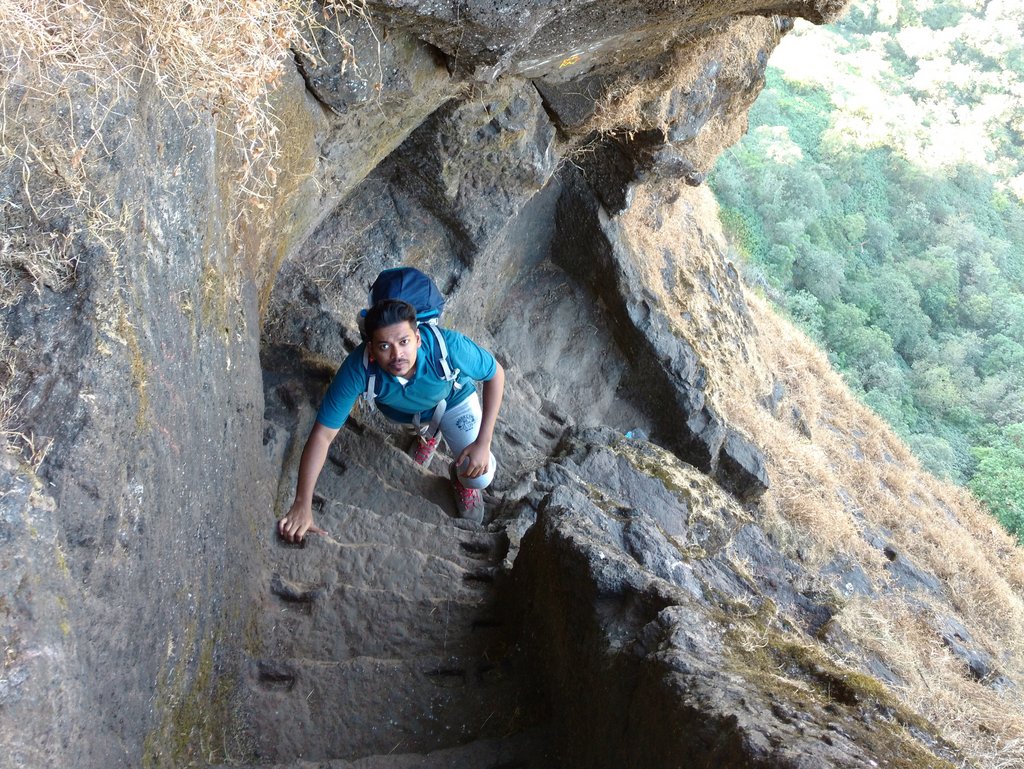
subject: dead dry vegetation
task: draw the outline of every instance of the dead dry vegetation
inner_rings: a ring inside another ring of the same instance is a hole
[[[302,32],[324,22],[311,17],[310,5],[296,0],[222,0],[214,5],[197,0],[98,0],[3,0],[0,4],[0,174],[15,182],[6,214],[15,218],[21,213],[40,231],[53,232],[58,219],[65,239],[87,234],[109,249],[114,247],[121,213],[100,187],[96,176],[131,133],[144,92],[156,89],[165,101],[193,116],[212,119],[213,127],[238,157],[232,186],[234,216],[251,215],[265,207],[278,175],[275,164],[281,150],[270,95],[281,80],[293,48],[301,48],[314,63],[318,59]],[[16,232],[5,236],[5,264],[22,270],[40,286],[54,270],[33,271],[42,254]],[[363,12],[361,0],[328,1],[328,15],[339,16]],[[50,248],[54,261],[64,260]]]
[[[85,252],[109,260],[114,274],[120,273],[120,251],[130,222],[139,217],[143,202],[125,199],[112,179],[111,168],[125,162],[118,154],[121,147],[147,141],[142,106],[157,97],[178,113],[183,134],[195,127],[215,130],[233,173],[226,186],[229,234],[267,214],[281,150],[271,96],[295,47],[315,63],[318,52],[309,48],[304,31],[354,13],[365,13],[362,0],[327,0],[325,18],[313,18],[310,4],[292,0],[90,0],[0,0],[0,200],[0,311],[17,303],[30,291],[63,291],[75,282],[77,261]],[[7,449],[26,440],[17,425],[16,365],[0,370],[0,430]]]
[[[745,94],[747,102],[716,109],[705,127],[686,143],[686,155],[699,172],[708,172],[723,149],[738,141],[746,127],[746,112],[756,93],[745,87],[752,62],[757,62],[759,51],[770,52],[781,38],[774,20],[758,16],[739,16],[727,21],[694,27],[691,33],[657,42],[666,50],[658,76],[629,69],[629,74],[611,83],[596,104],[593,116],[577,134],[581,137],[627,135],[648,131],[660,132],[667,139],[678,116],[680,99],[705,99],[710,103],[716,93]],[[585,151],[585,145],[575,151]]]
[[[740,286],[735,270],[730,266],[714,200],[707,190],[661,191],[641,188],[621,223],[651,290],[660,295],[675,331],[696,349],[708,373],[708,396],[729,423],[744,431],[764,451],[772,484],[760,507],[766,527],[789,551],[818,567],[840,555],[862,566],[877,592],[870,598],[847,597],[839,587],[840,610],[835,620],[863,652],[853,655],[830,649],[837,661],[866,670],[864,660],[873,654],[901,678],[898,694],[984,768],[1024,766],[1024,628],[1024,553],[970,494],[923,471],[904,443],[871,411],[857,401],[820,349],[755,295]],[[890,586],[883,555],[866,541],[863,532],[883,528],[894,548],[943,581],[942,595],[907,594]],[[1002,687],[971,679],[964,663],[943,644],[935,625],[944,617],[955,617],[970,630],[973,645],[988,653],[1012,686]],[[779,383],[783,395],[774,408],[768,398]],[[672,284],[664,279],[666,269],[676,276]]]

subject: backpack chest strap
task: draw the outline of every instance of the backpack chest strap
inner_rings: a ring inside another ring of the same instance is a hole
[[[447,409],[447,400],[443,399],[437,405],[434,410],[430,421],[424,433],[421,421],[421,415],[418,413],[414,415],[413,420],[415,430],[428,439],[434,438],[438,433],[440,429],[440,423]]]

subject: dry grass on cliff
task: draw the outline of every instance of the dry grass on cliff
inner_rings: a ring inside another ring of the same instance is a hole
[[[877,657],[907,685],[894,688],[908,705],[940,727],[943,735],[966,751],[978,766],[988,769],[1014,769],[1021,766],[1024,750],[1019,699],[1012,690],[997,695],[989,685],[971,679],[963,664],[938,638],[935,627],[936,617],[942,615],[942,607],[911,606],[902,598],[858,598],[849,601],[834,621],[865,651]],[[840,657],[840,661],[854,668],[859,666],[860,659]]]
[[[935,627],[942,617],[955,616],[971,631],[971,646],[984,650],[1018,688],[1024,684],[1024,553],[967,492],[927,475],[904,444],[877,415],[858,402],[818,348],[758,298],[746,296],[756,329],[756,368],[732,362],[716,378],[728,372],[736,385],[720,403],[726,418],[741,425],[765,449],[775,487],[766,495],[764,507],[786,536],[817,549],[822,563],[838,554],[861,566],[877,588],[890,582],[880,551],[867,546],[862,531],[881,532],[900,555],[939,578],[944,587],[942,599],[891,592],[886,599],[850,600],[836,619],[859,647],[876,656],[905,682],[897,693],[985,767],[1024,765],[1024,705],[1012,691],[1003,694],[970,678],[963,662],[945,648]],[[773,379],[781,381],[786,393],[776,415],[759,405],[758,397],[770,391]],[[810,439],[793,427],[791,415],[795,406],[810,429]],[[721,364],[712,359],[709,368],[717,370]]]
[[[146,142],[153,128],[135,122],[153,120],[152,90],[178,110],[186,146],[191,125],[218,132],[218,152],[231,158],[222,165],[236,169],[231,179],[221,180],[234,225],[267,213],[281,151],[271,96],[296,48],[304,49],[313,61],[318,55],[304,43],[303,31],[321,23],[310,16],[310,5],[293,0],[97,0],[0,0],[0,225],[0,311],[18,302],[31,290],[61,292],[74,283],[79,253],[105,254],[115,276],[120,275],[120,253],[131,222],[145,221],[144,201],[127,196],[110,170],[129,163],[121,149],[138,130]],[[37,462],[40,443],[18,431],[15,416],[18,401],[13,374],[0,372],[0,435],[5,449],[18,449]],[[332,0],[325,4],[334,16],[365,13],[363,0]]]
[[[697,135],[687,143],[687,157],[698,171],[708,172],[723,148],[737,142],[746,126],[746,112],[755,95],[744,87],[730,87],[729,82],[747,83],[751,62],[757,61],[757,51],[773,49],[780,38],[772,19],[756,16],[740,16],[729,21],[662,44],[670,48],[658,77],[631,71],[612,84],[596,103],[594,114],[578,133],[578,136],[628,134],[644,131],[658,131],[667,136],[679,108],[672,102],[690,95],[700,98],[703,93],[709,101],[715,92],[745,94],[746,103],[730,108],[719,108]],[[712,70],[714,83],[708,81]]]
[[[276,162],[281,152],[277,122],[270,99],[295,48],[309,51],[302,32],[316,24],[308,4],[293,0],[159,0],[15,0],[0,3],[0,181],[13,191],[0,213],[4,223],[0,305],[15,302],[27,284],[58,289],[75,275],[59,243],[29,243],[10,232],[18,228],[62,235],[67,240],[81,239],[114,255],[132,213],[118,206],[116,192],[102,188],[99,171],[111,161],[128,132],[147,129],[132,122],[144,116],[138,106],[147,101],[146,90],[155,86],[165,100],[213,125],[236,160],[237,172],[225,187],[234,216],[262,214],[277,178]],[[335,0],[327,5],[334,14],[365,13],[363,0]],[[183,132],[190,121],[182,119]]]
[[[645,287],[659,295],[674,330],[694,347],[708,373],[708,398],[729,423],[746,433],[764,452],[772,485],[760,506],[766,525],[787,549],[815,567],[837,560],[858,565],[881,594],[869,600],[853,598],[837,584],[841,608],[836,620],[864,654],[843,659],[856,667],[873,654],[905,682],[896,691],[912,707],[939,726],[944,734],[984,767],[1024,766],[1024,704],[1017,693],[1024,684],[1024,552],[968,492],[929,476],[885,423],[855,398],[820,349],[760,299],[744,291],[725,256],[728,251],[713,199],[706,190],[662,191],[642,188],[620,221],[645,276]],[[1004,694],[969,677],[963,662],[948,651],[935,628],[943,617],[956,617],[972,634],[968,645],[986,652],[1015,687]],[[892,586],[884,555],[864,538],[868,531],[882,537],[903,557],[942,580],[942,595],[906,594]],[[773,409],[766,399],[780,383],[784,393]]]

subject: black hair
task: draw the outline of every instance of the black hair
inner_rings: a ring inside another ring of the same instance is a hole
[[[416,310],[412,305],[401,300],[386,299],[378,302],[367,312],[364,323],[365,334],[367,339],[372,339],[375,332],[380,329],[398,323],[409,322],[414,330],[417,326]]]

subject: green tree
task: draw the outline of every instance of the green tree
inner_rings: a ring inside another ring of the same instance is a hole
[[[927,433],[918,433],[910,436],[907,440],[911,449],[927,470],[938,477],[942,478],[958,480],[957,457],[950,443],[941,437]]]
[[[987,338],[983,346],[983,355],[980,366],[980,373],[990,376],[1004,372],[1017,375],[1024,378],[1024,347],[1016,340],[1001,333],[997,333]]]
[[[866,372],[874,365],[880,362],[896,363],[897,357],[894,351],[891,338],[881,329],[868,323],[867,314],[859,308],[840,302],[829,308],[825,330],[825,341],[844,373],[856,372],[858,382],[863,382]]]
[[[965,14],[966,11],[959,2],[944,2],[940,0],[932,7],[922,10],[921,17],[924,24],[934,30],[944,29],[957,26]]]
[[[839,299],[845,280],[842,261],[830,252],[809,242],[809,239],[804,239],[799,245],[793,267],[793,286],[798,290],[803,289],[814,295],[825,305]]]
[[[791,318],[807,333],[818,342],[823,341],[826,318],[825,309],[814,295],[807,291],[800,290],[789,294],[785,297],[786,307]]]
[[[924,409],[941,417],[946,415],[952,410],[962,407],[962,394],[955,382],[952,372],[948,366],[928,364],[923,361],[913,366],[914,375],[913,379],[915,400]]]
[[[961,322],[968,327],[979,329],[985,329],[992,320],[993,300],[991,295],[972,287],[967,287],[964,291],[959,305]]]
[[[978,386],[970,391],[972,407],[979,415],[980,420],[987,425],[1004,426],[1017,422],[1024,422],[1024,381],[1020,376],[1004,372],[999,372],[985,378]],[[988,439],[979,431],[978,442],[983,443]]]
[[[872,288],[878,300],[877,310],[872,316],[873,322],[890,336],[896,350],[909,362],[919,356],[927,346],[931,320],[921,308],[921,298],[908,276],[892,268],[879,268],[874,278]]]
[[[995,314],[994,325],[997,332],[1016,340],[1024,340],[1024,293],[1006,291],[1000,293],[994,297],[993,313]]]
[[[865,234],[865,245],[876,258],[883,259],[889,256],[894,249],[897,238],[896,231],[890,222],[884,219],[873,218],[868,221]]]
[[[862,401],[879,415],[901,435],[907,438],[910,431],[910,424],[901,402],[888,393],[878,389],[866,391]]]
[[[973,492],[983,501],[1006,528],[1024,542],[1024,422],[1006,426],[991,446],[976,448],[974,452],[979,462],[969,485]]]
[[[920,305],[937,329],[948,329],[956,324],[960,289],[960,279],[956,255],[950,246],[943,244],[927,249],[921,256],[910,259],[905,266],[905,272],[920,295]]]
[[[851,214],[847,214],[842,217],[842,226],[844,234],[850,243],[858,246],[864,242],[867,231],[867,217],[860,211]]]

